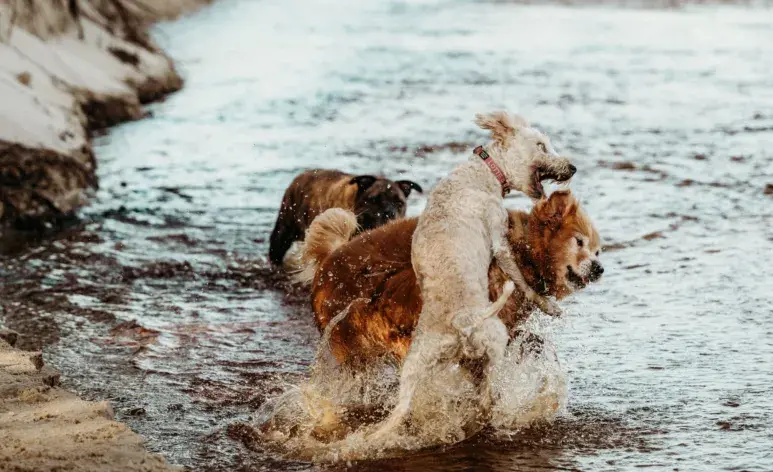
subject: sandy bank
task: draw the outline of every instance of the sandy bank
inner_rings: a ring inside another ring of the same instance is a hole
[[[211,0],[11,0],[0,4],[0,228],[21,223],[37,224],[70,214],[85,203],[90,190],[96,188],[95,162],[88,132],[143,117],[142,105],[180,88],[183,83],[172,62],[146,33],[151,22],[171,18],[206,3]]]
[[[15,341],[14,336],[6,336],[0,331],[0,471],[150,471],[179,470],[168,465],[162,457],[145,452],[142,439],[126,426],[113,420],[113,412],[108,402],[87,402],[57,387],[59,379],[57,372],[45,366],[40,353],[15,350],[6,340]]]

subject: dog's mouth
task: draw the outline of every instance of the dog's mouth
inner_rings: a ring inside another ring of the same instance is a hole
[[[576,167],[571,164],[565,172],[559,172],[552,168],[545,166],[537,167],[532,173],[532,180],[528,194],[531,199],[540,199],[544,197],[545,193],[542,181],[550,181],[564,183],[570,180],[576,171]]]
[[[528,193],[529,197],[536,200],[541,199],[544,195],[544,189],[542,184],[542,180],[541,173],[540,169],[535,169],[532,173],[532,181],[529,187],[529,191]]]
[[[567,265],[567,274],[566,276],[567,280],[575,290],[579,290],[585,288],[589,282],[589,279],[581,276],[574,270],[571,266]]]

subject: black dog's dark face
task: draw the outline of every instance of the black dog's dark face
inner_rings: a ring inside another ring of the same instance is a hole
[[[404,217],[406,212],[407,198],[414,189],[421,193],[423,191],[420,185],[412,181],[407,180],[393,181],[368,175],[352,177],[351,183],[358,186],[354,210],[359,224],[363,230],[369,230],[381,226],[394,219]]]

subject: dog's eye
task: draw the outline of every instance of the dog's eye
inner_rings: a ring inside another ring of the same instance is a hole
[[[541,152],[546,153],[547,151],[546,146],[544,143],[540,142],[538,142],[537,145],[538,148]]]
[[[582,248],[584,245],[584,241],[580,238],[576,238],[576,240],[578,247]]]

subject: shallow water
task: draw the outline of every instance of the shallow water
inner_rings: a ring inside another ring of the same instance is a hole
[[[314,470],[344,466],[314,466],[246,448],[234,423],[249,420],[265,400],[306,376],[318,338],[304,295],[270,272],[265,263],[266,242],[284,188],[303,167],[320,166],[410,178],[429,188],[485,137],[470,124],[474,113],[502,107],[524,113],[575,159],[580,170],[572,184],[606,241],[604,281],[564,303],[569,314],[553,324],[555,346],[567,372],[569,411],[552,425],[535,427],[507,440],[484,434],[455,447],[387,461],[353,464],[355,470],[487,470],[588,469],[773,470],[773,267],[773,197],[763,190],[773,182],[773,28],[769,10],[700,7],[677,11],[553,7],[456,0],[405,2],[321,2],[224,0],[201,14],[158,28],[156,33],[190,78],[184,91],[153,107],[154,117],[119,127],[98,141],[101,189],[95,202],[62,232],[21,246],[6,244],[0,272],[0,323],[24,333],[24,347],[43,347],[48,361],[63,371],[65,385],[90,398],[111,399],[119,417],[148,439],[149,448],[193,470]],[[529,201],[515,196],[508,204],[525,209]],[[418,214],[424,200],[412,199],[409,213]]]

